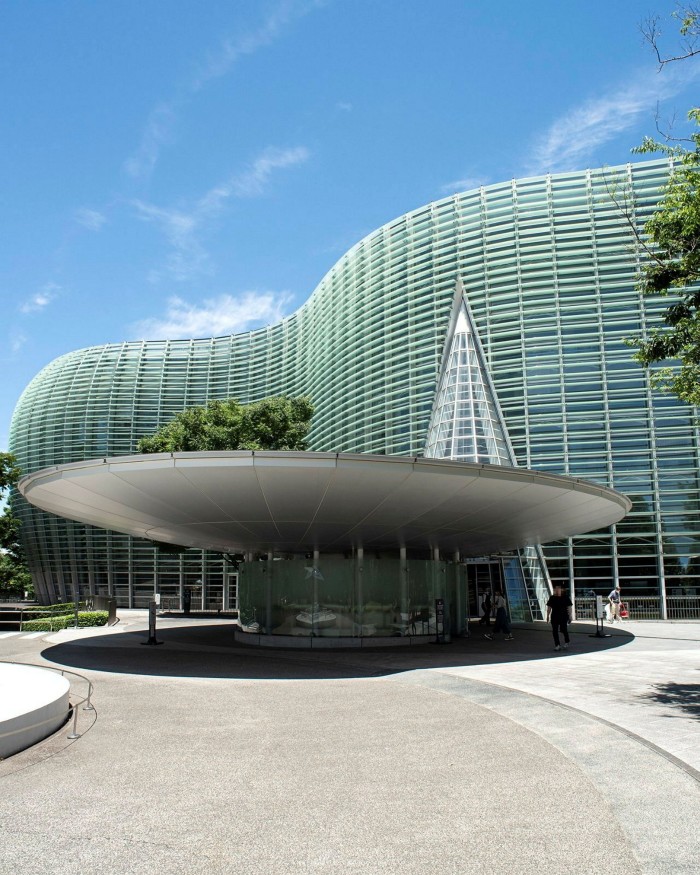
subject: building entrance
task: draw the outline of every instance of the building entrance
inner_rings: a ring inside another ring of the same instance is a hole
[[[494,593],[498,591],[505,593],[504,577],[501,559],[480,559],[478,560],[466,560],[466,594],[465,602],[469,618],[480,618],[482,613],[480,605],[485,594],[490,593],[492,604]]]

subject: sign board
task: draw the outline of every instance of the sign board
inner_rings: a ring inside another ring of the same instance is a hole
[[[155,605],[160,606],[161,602],[161,594],[157,592],[154,596]]]
[[[604,619],[604,614],[603,599],[601,595],[597,595],[595,599],[595,616],[596,620],[600,620]]]
[[[436,630],[436,643],[444,643],[445,639],[445,604],[444,599],[440,598],[435,600]]]

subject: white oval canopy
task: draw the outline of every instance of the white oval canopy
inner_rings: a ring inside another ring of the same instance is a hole
[[[39,508],[73,520],[151,540],[224,552],[249,550],[294,553],[310,550],[339,551],[354,548],[429,548],[475,556],[508,551],[525,545],[543,543],[605,527],[622,519],[632,504],[623,494],[587,481],[524,469],[412,457],[303,452],[259,452],[241,451],[139,455],[87,461],[43,469],[20,480],[18,488],[28,501]]]

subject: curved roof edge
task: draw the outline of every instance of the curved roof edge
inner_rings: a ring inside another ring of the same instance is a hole
[[[524,469],[428,458],[341,453],[231,451],[227,452],[154,454],[97,459],[50,467],[21,478],[17,487],[27,500],[42,509],[77,521],[148,539],[211,550],[262,549],[296,552],[314,547],[329,550],[353,547],[428,547],[474,555],[511,550],[529,544],[543,543],[607,526],[622,519],[631,508],[631,500],[615,490],[585,480]]]

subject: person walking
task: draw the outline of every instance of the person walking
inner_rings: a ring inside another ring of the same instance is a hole
[[[547,622],[551,622],[553,636],[555,647],[555,652],[561,650],[559,632],[563,632],[564,640],[563,648],[567,649],[570,643],[570,637],[568,631],[568,623],[572,621],[572,613],[573,605],[569,596],[564,594],[561,585],[555,585],[554,592],[550,597],[547,603]]]
[[[493,635],[502,631],[505,633],[505,640],[513,640],[514,636],[512,635],[510,623],[507,612],[506,601],[502,594],[499,590],[494,596],[493,606],[495,609],[495,621],[493,629],[491,633],[485,633],[484,637],[489,640],[493,640]]]
[[[490,592],[486,591],[482,594],[481,608],[482,615],[479,621],[479,625],[490,626],[490,620],[492,608],[491,596]]]
[[[610,609],[610,623],[621,622],[620,612],[621,602],[620,588],[617,584],[609,594],[608,598]]]

